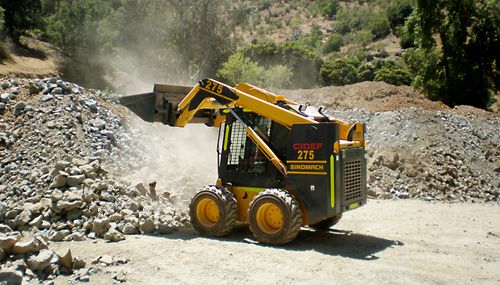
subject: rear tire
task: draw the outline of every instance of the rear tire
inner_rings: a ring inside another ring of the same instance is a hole
[[[190,216],[192,225],[201,235],[218,237],[228,234],[235,226],[237,218],[237,206],[236,201],[232,193],[227,190],[226,188],[214,186],[206,186],[192,198],[190,205]]]
[[[298,234],[302,225],[302,213],[296,200],[290,193],[281,189],[267,189],[254,197],[249,207],[249,226],[256,240],[263,243],[278,245],[284,244],[293,240]]]
[[[342,214],[339,215],[331,218],[329,218],[327,219],[315,224],[311,225],[308,226],[310,227],[319,230],[328,230],[335,225],[341,220],[342,216]]]

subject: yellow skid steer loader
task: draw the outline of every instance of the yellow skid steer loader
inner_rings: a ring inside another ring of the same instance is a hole
[[[214,185],[206,186],[191,199],[190,213],[192,225],[200,234],[208,236],[221,236],[229,233],[238,221],[248,223],[256,241],[271,244],[283,244],[292,241],[298,234],[302,226],[310,226],[314,228],[329,228],[338,222],[344,212],[366,204],[366,185],[367,177],[364,132],[366,126],[360,122],[351,124],[328,116],[322,108],[299,104],[260,88],[244,83],[232,87],[212,79],[204,79],[193,87],[156,84],[153,92],[122,97],[120,102],[146,121],[163,123],[175,127],[183,127],[189,123],[200,123],[219,128],[218,157],[218,179]]]

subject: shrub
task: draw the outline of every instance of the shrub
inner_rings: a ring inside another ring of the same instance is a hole
[[[265,87],[274,88],[282,88],[289,87],[291,83],[291,79],[293,75],[292,69],[284,65],[276,65],[265,71],[264,84]]]
[[[339,2],[338,0],[318,0],[317,2],[321,12],[323,16],[324,16],[331,19],[332,17],[336,15],[339,8],[340,7]]]
[[[387,18],[384,13],[380,13],[376,15],[375,15],[370,22],[370,29],[372,34],[377,38],[381,38],[387,36],[390,32],[390,27],[389,22]]]
[[[343,38],[341,35],[337,34],[333,34],[329,36],[324,46],[323,51],[327,54],[335,51],[339,51],[343,44]]]
[[[241,52],[237,52],[230,56],[228,60],[224,63],[218,71],[217,75],[226,81],[231,84],[236,84],[240,82],[244,82],[260,86],[274,88],[282,88],[290,86],[290,80],[293,75],[293,73],[290,68],[284,65],[274,65],[267,69],[265,69],[257,63],[248,58],[244,57]]]
[[[374,66],[370,64],[364,64],[360,66],[358,70],[358,75],[359,81],[373,81],[375,77],[375,70],[376,70]]]
[[[246,82],[252,84],[258,85],[262,85],[264,77],[264,69],[255,62],[254,62],[248,58],[244,57],[242,53],[238,52],[229,57],[229,58],[221,67],[218,71],[217,75],[223,78],[230,84],[235,84],[239,82]]]
[[[416,47],[415,40],[416,42],[416,39],[414,33],[409,33],[403,32],[401,36],[400,43],[401,48],[406,49],[414,47]]]
[[[370,29],[370,24],[372,16],[372,12],[371,8],[367,7],[358,7],[360,8],[340,9],[337,15],[333,27],[335,31],[342,34],[346,34],[352,32],[359,31],[365,29]]]
[[[42,23],[42,18],[39,16],[42,6],[41,0],[0,0],[0,4],[4,10],[4,16],[6,32],[15,44],[20,44],[20,37],[28,31],[34,28],[41,27]]]
[[[408,16],[413,12],[413,5],[411,4],[411,0],[399,0],[394,3],[388,7],[387,12],[387,17],[389,21],[391,27],[394,31],[397,27],[404,25]]]
[[[403,85],[411,85],[412,81],[412,77],[410,73],[406,70],[401,68],[392,68],[384,67],[376,72],[374,80],[377,81],[384,81],[384,82],[398,86]]]
[[[333,85],[337,86],[355,83],[359,81],[358,71],[355,65],[351,59],[341,58],[330,61],[324,63],[320,70],[320,82],[322,86],[328,86]]]
[[[298,38],[297,42],[300,44],[314,48],[316,48],[321,45],[322,37],[323,37],[323,33],[317,25],[313,25],[313,26],[310,33],[303,35],[299,35]],[[300,31],[300,29],[297,30]]]
[[[316,86],[318,82],[318,75],[322,62],[321,58],[309,47],[293,42],[287,42],[278,44],[268,41],[264,41],[244,47],[241,51],[243,55],[258,63],[261,66],[268,69],[273,66],[278,65],[288,66],[294,74],[290,80],[290,87],[297,88],[310,88]]]
[[[374,35],[368,30],[363,30],[355,33],[354,36],[353,41],[355,45],[362,49],[365,49],[367,45],[371,43],[374,37]]]

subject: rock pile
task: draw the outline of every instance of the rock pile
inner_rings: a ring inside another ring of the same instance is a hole
[[[55,78],[48,78],[43,80],[7,79],[0,81],[0,232],[7,233],[16,231],[33,233],[49,241],[64,241],[102,238],[111,241],[121,241],[129,234],[146,233],[171,233],[188,222],[188,215],[174,207],[167,192],[157,196],[154,183],[148,187],[140,183],[135,185],[128,184],[110,174],[101,164],[106,161],[113,149],[118,147],[117,142],[126,131],[115,107],[102,92],[84,89],[76,84],[68,83]],[[7,252],[10,257],[17,261],[15,254]]]
[[[0,269],[0,281],[7,280],[7,284],[21,284],[23,280],[28,282],[33,279],[52,279],[60,274],[71,274],[75,270],[85,267],[86,262],[78,257],[74,257],[69,249],[56,252],[49,249],[46,239],[41,234],[35,235],[23,236],[15,231],[14,233],[4,234],[0,234],[0,262],[4,265]]]
[[[371,195],[383,198],[417,198],[430,201],[475,202],[500,201],[500,169],[498,157],[500,157],[500,134],[497,129],[500,124],[500,117],[496,114],[460,112],[456,109],[448,111],[429,111],[417,108],[410,108],[396,111],[370,112],[362,110],[345,110],[333,112],[333,116],[350,121],[362,121],[367,123],[367,131],[369,166],[369,187]]]

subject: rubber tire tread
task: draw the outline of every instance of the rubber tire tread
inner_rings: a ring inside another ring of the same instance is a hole
[[[284,190],[271,188],[273,189],[267,189],[257,194],[251,202],[249,206],[248,220],[250,229],[252,232],[255,239],[260,242],[275,245],[282,245],[291,242],[298,234],[302,225],[302,212],[295,198],[288,192]],[[286,227],[280,235],[276,237],[270,236],[260,231],[256,221],[252,216],[253,212],[257,213],[257,209],[253,209],[253,205],[260,200],[268,198],[269,197],[274,197],[281,201],[285,208],[287,213],[283,215],[288,217],[288,224],[286,220],[285,223]]]
[[[237,211],[237,203],[233,194],[225,188],[212,185],[208,185],[201,190],[192,198],[189,208],[191,223],[198,233],[205,236],[220,237],[228,234],[234,227],[238,218]],[[213,227],[207,228],[197,222],[196,215],[196,206],[193,202],[199,197],[207,193],[207,192],[213,194],[217,199],[219,210],[219,222]]]

